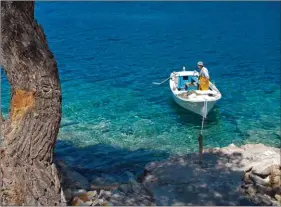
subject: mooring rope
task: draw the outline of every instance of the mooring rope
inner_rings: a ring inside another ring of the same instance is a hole
[[[202,136],[204,124],[204,121],[207,115],[207,102],[205,99],[203,109],[203,114],[202,118],[203,116],[202,120],[201,129],[200,133]]]
[[[204,121],[207,115],[207,102],[206,99],[204,102],[204,106],[202,110],[203,114],[202,119],[202,123],[200,133],[198,137],[199,147],[199,154],[200,158],[199,163],[202,164],[203,156],[203,133]]]

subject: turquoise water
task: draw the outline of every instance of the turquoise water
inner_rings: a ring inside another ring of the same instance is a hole
[[[204,147],[221,147],[231,144],[262,143],[276,147],[280,147],[280,2],[140,2],[36,2],[36,18],[45,30],[50,47],[57,59],[63,95],[63,116],[56,149],[57,155],[81,171],[106,175],[119,176],[121,180],[126,178],[124,171],[139,172],[145,163],[157,159],[163,159],[170,155],[187,153],[197,150],[197,138],[201,124],[201,117],[182,109],[173,102],[168,83],[159,86],[151,84],[154,81],[159,82],[167,78],[172,71],[178,70],[184,66],[192,69],[201,59],[209,70],[211,78],[222,93],[222,98],[208,116],[204,133]],[[7,81],[3,77],[2,94],[4,101],[2,105],[4,112],[8,112],[8,100],[9,94]]]

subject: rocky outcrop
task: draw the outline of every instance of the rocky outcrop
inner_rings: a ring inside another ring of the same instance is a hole
[[[252,167],[245,171],[245,173],[243,177],[243,181],[241,187],[241,192],[245,193],[252,201],[258,204],[265,205],[281,205],[281,165],[274,164],[276,165],[271,165],[267,167],[262,165],[258,166]]]
[[[256,169],[267,169],[264,171],[260,171],[269,177],[267,183],[274,183],[275,186],[280,186],[280,172],[277,167],[280,162],[280,150],[260,144],[246,145],[239,147],[232,144],[229,147],[210,149],[204,151],[203,158],[204,162],[200,165],[198,154],[189,154],[185,156],[172,158],[166,161],[156,162],[152,162],[146,166],[144,174],[139,178],[146,188],[151,191],[155,199],[156,205],[255,205],[259,204],[264,205],[277,205],[275,197],[268,197],[262,193],[259,194],[259,199],[249,199],[249,196],[241,191],[241,180],[244,176],[244,172],[249,171],[249,168]],[[267,199],[267,203],[262,201]],[[280,198],[278,193],[277,198]]]
[[[83,205],[90,206],[111,205],[115,206],[160,205],[244,205],[280,205],[280,150],[260,144],[250,145],[244,145],[239,147],[232,144],[227,147],[222,148],[208,149],[204,151],[203,158],[203,163],[199,162],[199,157],[197,153],[192,153],[185,156],[172,157],[166,161],[152,162],[146,166],[144,172],[137,180],[132,176],[129,182],[124,184],[100,185],[89,184],[88,180],[78,173],[74,171],[61,161],[56,161],[58,167],[63,188],[69,205]]]
[[[146,188],[143,184],[137,182],[132,178],[129,182],[124,184],[102,185],[91,184],[86,178],[79,173],[74,170],[61,160],[56,160],[56,165],[59,171],[59,175],[61,183],[65,196],[68,205],[79,206],[102,206],[106,205],[123,206],[133,206],[144,205],[148,206],[155,205],[154,200],[152,195]]]

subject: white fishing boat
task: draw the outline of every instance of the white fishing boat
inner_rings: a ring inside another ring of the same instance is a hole
[[[174,101],[179,105],[184,108],[202,116],[206,118],[206,117],[209,112],[214,106],[217,101],[221,98],[221,94],[214,84],[210,82],[208,90],[198,90],[198,81],[199,73],[196,71],[185,71],[185,67],[184,70],[179,72],[175,72],[171,73],[170,78],[170,86],[173,96]]]

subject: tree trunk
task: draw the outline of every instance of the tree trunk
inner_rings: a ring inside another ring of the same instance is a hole
[[[4,122],[2,126],[3,144],[1,151],[1,161],[0,182],[1,188],[0,201],[2,205],[66,205],[62,198],[62,193],[57,171],[53,161],[54,148],[59,128],[61,117],[61,90],[56,62],[53,55],[49,49],[46,40],[43,30],[34,18],[34,2],[15,2],[1,1],[1,63],[11,86],[11,95],[9,117]]]

